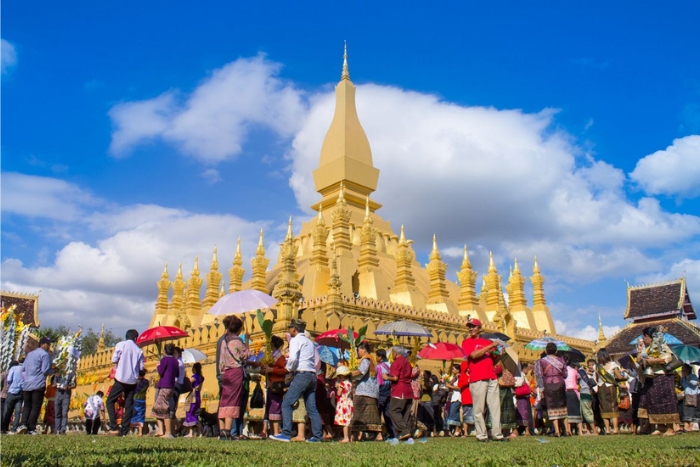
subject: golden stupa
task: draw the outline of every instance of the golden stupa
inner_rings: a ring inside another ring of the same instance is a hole
[[[526,280],[515,259],[505,287],[509,300],[504,299],[503,281],[494,264],[492,255],[479,294],[476,290],[477,272],[472,269],[466,245],[460,270],[456,272],[459,283],[447,279],[447,265],[442,261],[437,236],[433,237],[430,260],[425,268],[420,265],[402,225],[396,233],[389,222],[376,213],[383,206],[370,197],[377,187],[380,172],[374,166],[369,142],[358,117],[355,102],[356,86],[351,82],[345,53],[340,81],[335,88],[336,100],[335,113],[322,146],[318,168],[313,171],[315,186],[322,199],[311,207],[319,213],[314,219],[302,225],[300,233],[294,235],[291,221],[275,265],[268,269],[270,259],[266,257],[262,230],[255,255],[251,260],[251,278],[243,283],[245,273],[239,240],[232,266],[228,270],[228,293],[244,289],[258,289],[280,300],[275,309],[263,310],[268,319],[274,319],[276,333],[284,332],[290,320],[299,316],[307,322],[307,329],[313,334],[339,328],[368,326],[367,337],[374,342],[385,341],[385,336],[375,336],[374,330],[387,322],[408,319],[433,330],[432,341],[460,343],[466,335],[467,316],[478,317],[486,330],[506,333],[523,361],[534,361],[540,355],[523,348],[526,343],[547,333],[588,354],[593,350],[595,342],[558,335],[545,298],[544,281],[536,257],[530,281],[533,287],[533,305],[528,305],[524,288]],[[224,332],[218,318],[206,312],[225,293],[215,246],[209,272],[201,279],[197,257],[189,277],[186,281],[180,264],[174,281],[170,280],[167,264],[158,283],[158,294],[150,326],[173,325],[186,330],[190,336],[180,341],[181,347],[195,347],[213,357],[217,338]],[[111,348],[80,360],[84,384],[99,381],[110,371]],[[257,346],[264,339],[254,312],[244,315],[247,330]],[[215,393],[215,378],[208,377],[204,387]],[[205,376],[214,371],[213,365],[205,365]],[[203,301],[200,296],[204,281],[206,285]],[[151,358],[148,364],[155,366],[156,360]]]

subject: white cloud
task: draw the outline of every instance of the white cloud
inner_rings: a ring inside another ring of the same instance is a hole
[[[242,146],[251,131],[257,127],[269,129],[281,137],[291,137],[297,129],[305,111],[301,94],[293,85],[277,78],[282,65],[268,61],[262,54],[252,58],[241,58],[215,71],[187,96],[175,91],[168,91],[153,99],[118,104],[109,111],[114,128],[110,150],[114,156],[124,156],[134,147],[148,141],[161,140],[174,145],[183,153],[205,162],[213,163],[234,158],[240,154]]]
[[[678,196],[684,198],[693,198],[700,195],[700,135],[691,135],[683,138],[675,139],[672,145],[663,150],[658,151],[641,159],[629,176],[636,182],[650,195],[663,195]]]
[[[4,39],[0,39],[0,56],[1,54],[0,62],[1,60],[0,69],[2,74],[8,73],[10,69],[16,65],[17,60],[17,56],[15,48],[13,44]]]
[[[221,181],[222,181],[222,178],[218,170],[211,168],[206,170],[200,174],[210,185],[212,185]]]
[[[85,209],[103,202],[83,189],[74,184],[56,178],[28,175],[10,172],[2,172],[2,209],[3,213],[19,214],[24,216],[44,218],[67,221],[75,220],[87,213]]]
[[[555,324],[558,334],[593,341],[598,340],[599,332],[598,326],[587,325],[582,328],[576,328],[564,321],[559,320],[555,320]],[[603,325],[604,336],[608,339],[621,330],[621,326],[609,326]]]
[[[639,284],[645,284],[654,283],[677,279],[685,276],[688,284],[689,293],[692,299],[694,291],[700,290],[700,260],[696,259],[691,259],[686,257],[672,264],[668,270],[664,272],[644,275],[639,278]]]

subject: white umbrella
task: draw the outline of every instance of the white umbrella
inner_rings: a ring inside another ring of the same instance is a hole
[[[278,302],[278,300],[265,293],[252,289],[250,290],[244,290],[230,293],[220,298],[207,312],[213,315],[225,315],[238,314],[256,310],[269,308]]]
[[[182,353],[182,358],[183,362],[188,364],[190,363],[194,363],[205,360],[208,356],[199,350],[192,348],[185,348]]]
[[[375,332],[375,334],[382,335],[410,336],[423,337],[428,337],[432,336],[432,332],[423,326],[413,322],[405,320],[399,320],[401,321],[391,322],[380,326]]]

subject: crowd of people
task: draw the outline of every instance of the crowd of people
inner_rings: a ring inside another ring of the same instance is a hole
[[[418,436],[476,437],[478,442],[505,442],[521,436],[617,435],[623,430],[631,433],[671,436],[683,431],[697,430],[700,414],[698,403],[698,376],[690,365],[683,365],[680,373],[667,366],[675,359],[669,346],[657,343],[658,329],[645,327],[635,357],[613,360],[605,349],[600,349],[595,358],[582,363],[558,351],[555,343],[549,343],[538,361],[528,365],[507,365],[502,359],[504,343],[482,337],[482,324],[474,318],[467,323],[468,336],[462,343],[465,360],[436,373],[418,368],[410,350],[400,346],[375,350],[365,341],[357,349],[357,367],[352,369],[342,357],[333,368],[323,362],[301,319],[292,320],[285,338],[274,335],[271,340],[272,357],[262,364],[251,353],[243,335],[243,321],[234,315],[222,320],[226,331],[216,344],[216,376],[219,388],[219,412],[211,414],[201,407],[201,392],[204,381],[201,364],[194,364],[188,377],[181,356],[182,350],[172,343],[166,344],[157,367],[158,381],[150,415],[157,420],[156,437],[218,436],[220,440],[239,440],[251,436],[245,420],[249,402],[264,408],[263,425],[257,437],[283,442],[297,441],[318,442],[335,439],[342,443],[361,440],[408,442]],[[55,376],[51,362],[50,339],[42,337],[37,348],[28,352],[23,362],[14,362],[2,376],[2,432],[38,434],[39,415],[46,399],[44,431],[65,435],[71,392],[75,386],[74,378]],[[130,329],[113,351],[113,383],[106,396],[99,390],[82,405],[86,432],[95,435],[104,422],[106,434],[125,436],[134,430],[139,437],[147,433],[146,395],[149,388],[142,350],[135,342],[139,332]],[[265,381],[264,397],[250,396],[250,380]],[[176,417],[179,398],[186,394],[186,415],[181,421]]]

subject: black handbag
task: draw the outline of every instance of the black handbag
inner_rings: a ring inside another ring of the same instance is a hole
[[[264,408],[265,402],[263,391],[259,382],[258,382],[255,387],[252,394],[250,401],[250,408],[257,409]]]
[[[668,374],[672,374],[675,370],[683,365],[683,363],[676,355],[672,353],[672,359],[669,363],[664,366],[664,372]]]
[[[277,382],[273,382],[269,385],[269,389],[271,393],[276,394],[283,394],[286,390],[286,386],[284,381],[275,381]]]

